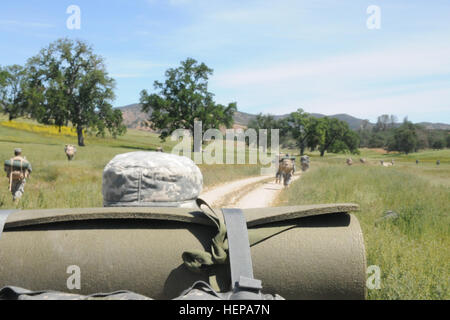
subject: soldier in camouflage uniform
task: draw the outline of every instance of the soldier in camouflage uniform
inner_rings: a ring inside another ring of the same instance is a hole
[[[305,155],[300,158],[301,168],[303,172],[307,171],[309,168],[310,160],[309,156]]]
[[[76,147],[72,145],[68,144],[70,145],[65,145],[65,149],[64,150],[69,162],[70,161],[73,160],[74,157],[77,151]]]
[[[278,168],[276,174],[276,183],[280,183],[280,182],[283,177],[283,163],[289,162],[292,166],[292,174],[294,174],[296,170],[295,161],[295,157],[290,157],[289,154],[285,154],[285,156],[278,156]]]
[[[293,167],[293,173],[295,173],[296,169],[295,161],[295,157],[291,156],[288,154],[286,154],[281,160],[281,161],[285,159],[287,159],[291,160]]]
[[[288,186],[292,177],[295,172],[296,167],[295,166],[295,157],[291,157],[287,154],[279,160],[279,165],[278,170],[276,175],[277,183],[281,181],[282,177],[283,181],[284,186]]]
[[[4,170],[6,173],[9,180],[9,189],[11,192],[13,197],[13,201],[16,202],[21,198],[24,192],[24,188],[26,183],[26,180],[29,176],[32,171],[31,163],[28,162],[25,157],[22,157],[22,150],[18,147],[14,152],[14,157],[9,160],[9,165],[5,162]],[[16,167],[15,164],[17,164],[20,163],[20,167]]]

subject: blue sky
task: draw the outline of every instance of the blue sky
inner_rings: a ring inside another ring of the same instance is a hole
[[[339,0],[298,1],[280,0],[276,1],[152,0],[69,0],[17,0],[1,2],[0,7],[0,65],[23,64],[43,47],[62,36],[85,40],[94,45],[95,52],[105,57],[109,73],[117,80],[115,107],[138,102],[141,89],[153,90],[153,82],[164,78],[166,68],[178,66],[181,60],[192,57],[214,69],[209,88],[215,94],[217,103],[237,102],[239,110],[244,112],[282,114],[294,111],[301,106],[305,111],[329,114],[345,113],[375,121],[377,116],[384,113],[396,115],[401,120],[405,115],[414,122],[428,121],[450,123],[450,1],[388,0],[353,1]],[[81,30],[70,30],[66,27],[67,9],[72,4],[81,8]],[[366,23],[371,14],[366,11],[371,4],[380,7],[380,29],[369,29]]]

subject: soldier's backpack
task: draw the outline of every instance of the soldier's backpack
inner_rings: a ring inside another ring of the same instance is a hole
[[[25,174],[23,168],[23,162],[24,162],[21,158],[20,160],[16,160],[20,162],[20,163],[19,167],[13,165],[11,169],[12,169],[10,175],[11,180],[15,182],[16,181],[21,181],[25,178]],[[11,160],[12,164],[14,161],[12,158]]]
[[[26,160],[22,159],[17,159],[13,158],[5,161],[5,167],[10,183],[9,189],[11,190],[12,184],[13,183],[19,182],[23,181],[26,177],[27,171],[29,168],[29,164]]]
[[[281,172],[286,173],[292,172],[294,168],[293,164],[293,160],[291,159],[286,158],[282,160],[279,167]]]
[[[65,148],[65,152],[66,154],[70,159],[73,158],[77,150],[76,149],[73,145],[66,145]]]

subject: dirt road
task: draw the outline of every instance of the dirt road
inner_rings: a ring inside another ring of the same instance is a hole
[[[249,178],[238,180],[209,189],[200,196],[203,199],[214,207],[228,207],[251,208],[270,207],[284,187],[282,184],[276,184],[274,176],[258,176]],[[299,175],[295,175],[292,181],[294,181],[300,177]]]
[[[272,181],[264,183],[264,184],[256,187],[256,188],[245,195],[237,201],[234,206],[244,209],[247,208],[255,208],[270,207],[280,194],[284,187],[281,183],[277,185],[272,178]],[[297,175],[292,178],[291,183],[299,178],[301,176]]]

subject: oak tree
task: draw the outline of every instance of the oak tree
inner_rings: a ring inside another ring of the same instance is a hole
[[[233,116],[237,109],[236,103],[230,103],[226,106],[220,104],[216,104],[214,100],[214,94],[208,91],[208,84],[209,76],[213,75],[213,70],[208,67],[203,63],[198,63],[195,59],[187,58],[179,67],[168,69],[165,73],[165,82],[154,81],[154,88],[157,92],[151,94],[146,90],[142,90],[140,101],[142,107],[142,111],[149,114],[149,124],[151,128],[160,132],[160,137],[163,141],[177,129],[187,129],[194,133],[194,121],[202,121],[202,136],[206,130],[214,128],[219,129],[221,125],[230,128],[233,124]],[[201,150],[194,150],[195,153]]]
[[[108,74],[103,58],[95,54],[90,46],[83,41],[66,39],[60,39],[40,51],[40,53],[29,60],[27,65],[30,87],[27,97],[33,111],[33,115],[39,122],[58,126],[71,125],[76,128],[79,146],[85,146],[83,132],[87,129],[94,131],[97,135],[104,136],[106,128],[113,137],[124,134],[127,128],[123,125],[122,112],[112,107],[112,102],[115,98],[114,93],[115,82]]]
[[[24,93],[26,92],[27,80],[27,76],[26,69],[19,65],[14,65],[10,66],[7,66],[3,68],[0,67],[0,112],[7,115],[10,121],[16,118],[26,115],[28,110],[26,107],[26,103]]]

